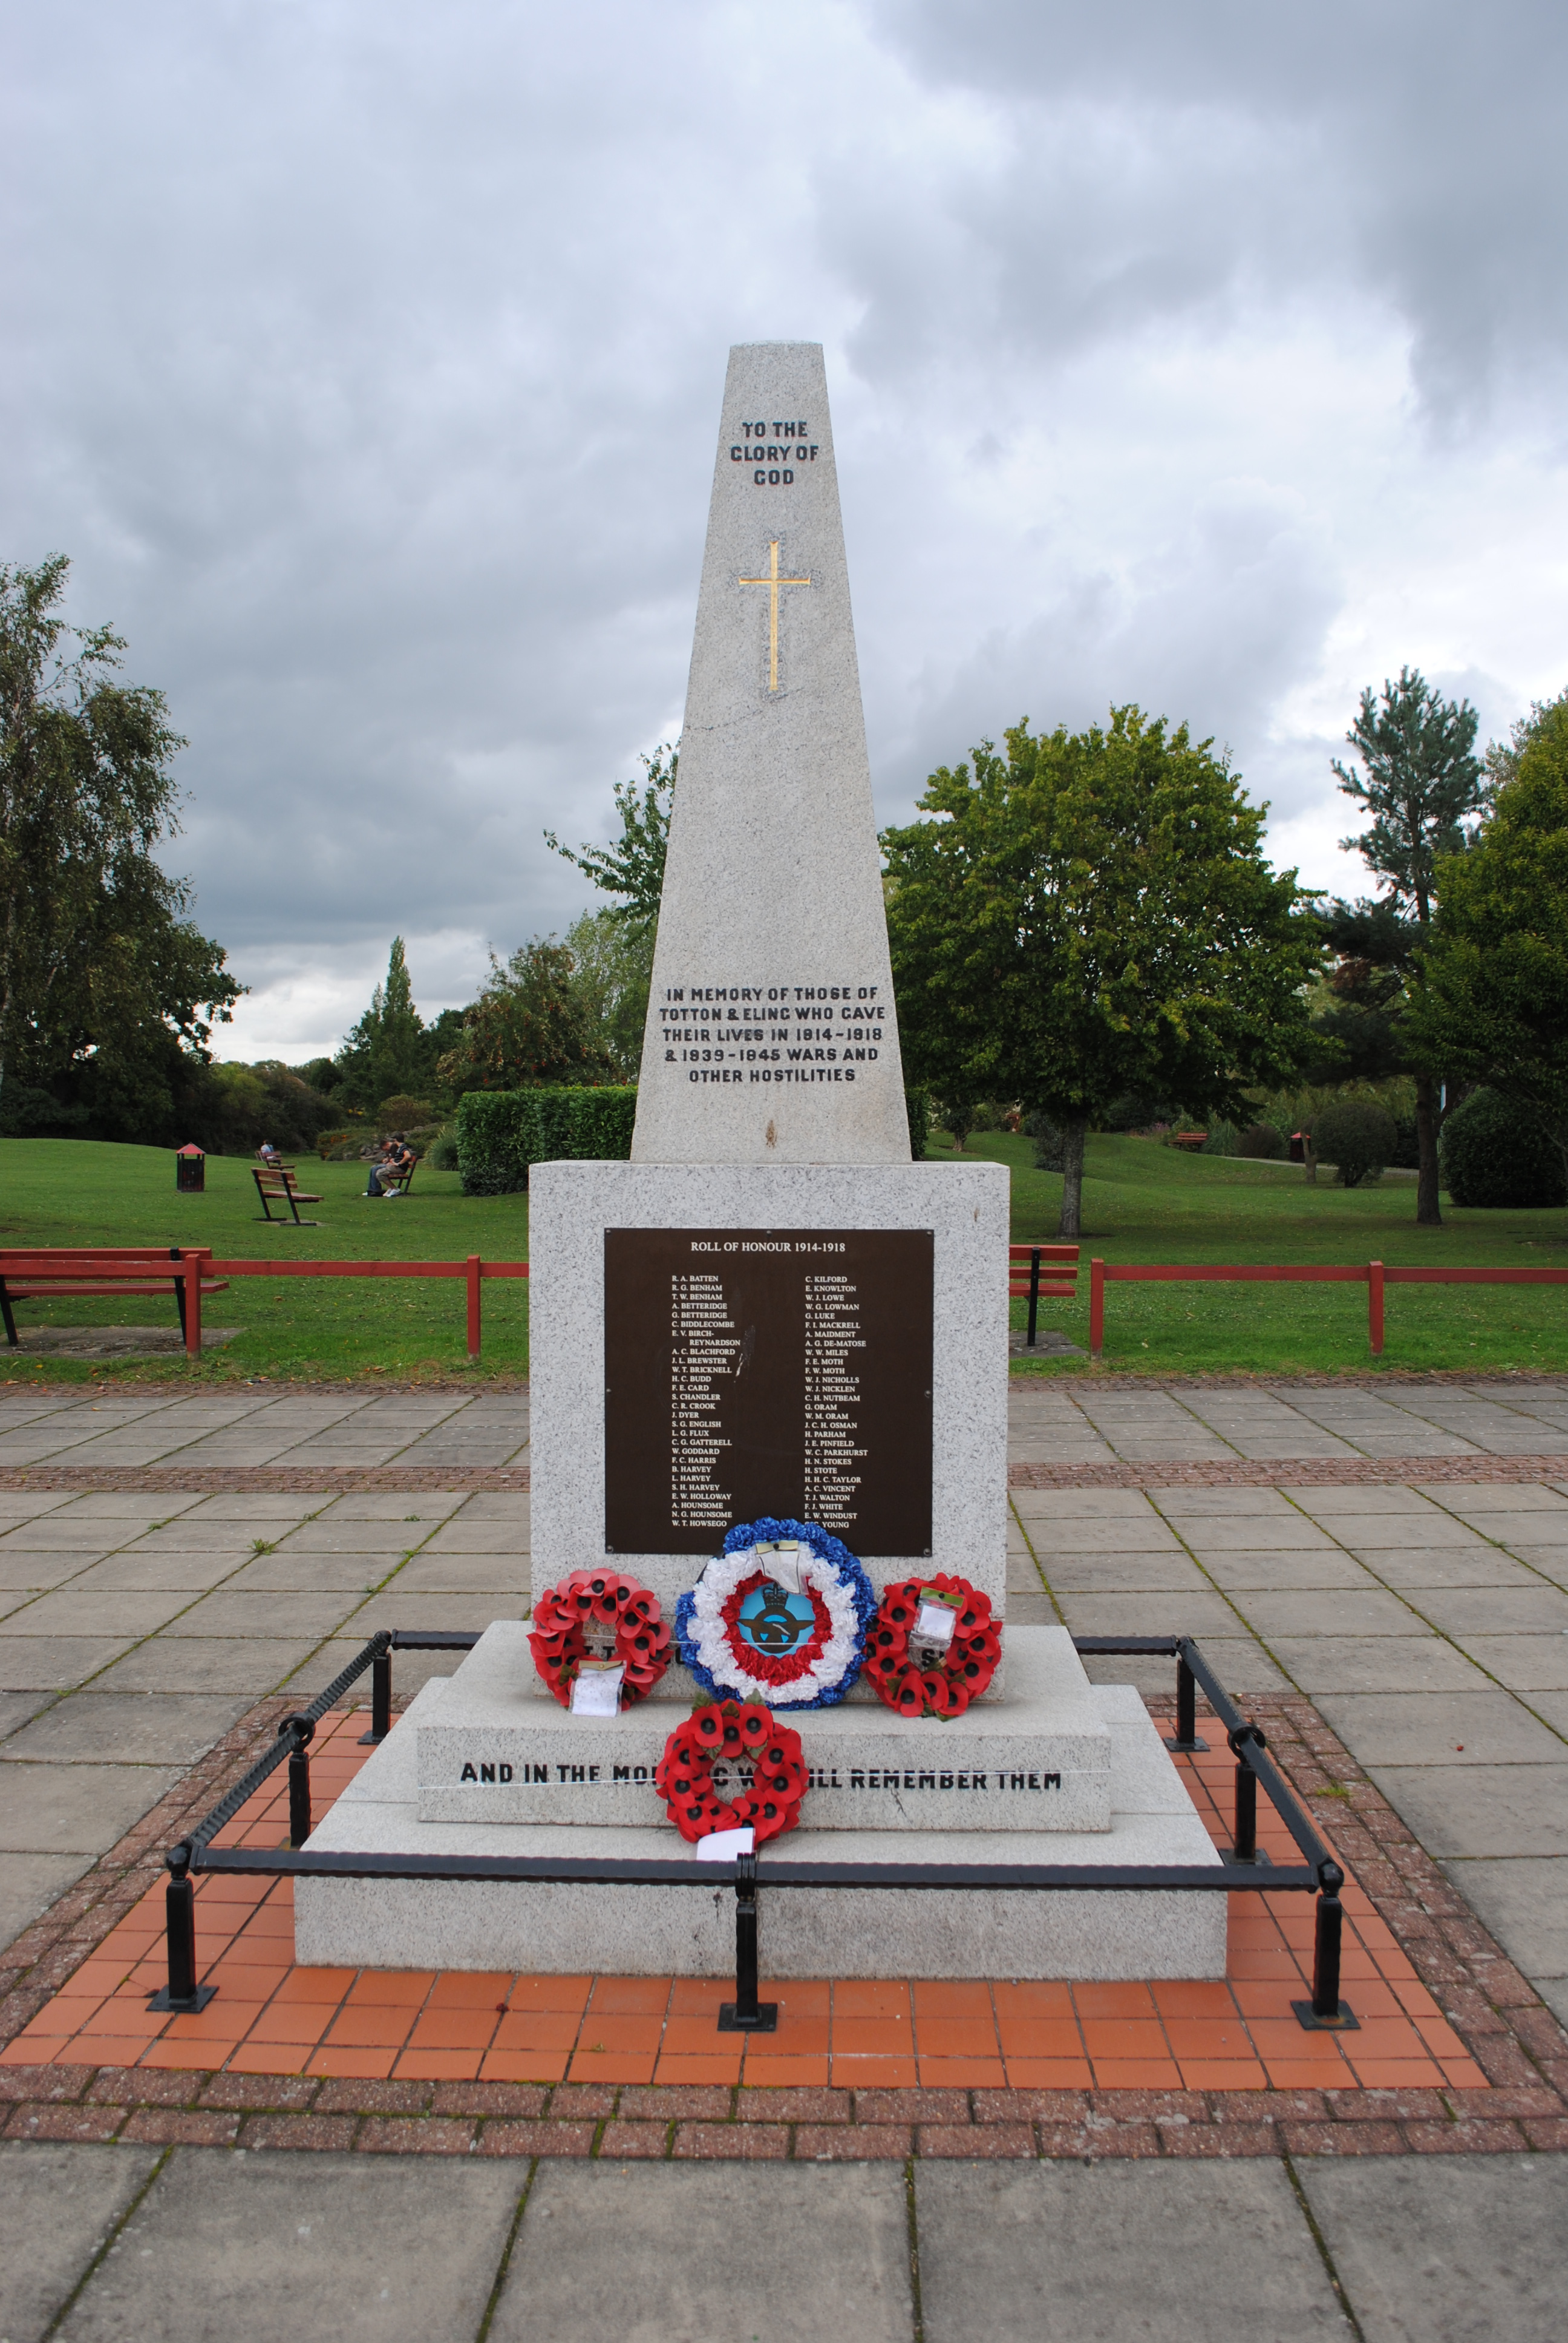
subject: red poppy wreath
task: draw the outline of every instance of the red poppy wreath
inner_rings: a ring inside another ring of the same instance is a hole
[[[574,1689],[592,1645],[601,1664],[621,1667],[618,1706],[624,1711],[646,1696],[663,1674],[669,1660],[670,1638],[657,1596],[630,1578],[615,1572],[584,1570],[574,1573],[534,1604],[528,1641],[538,1672],[560,1704],[572,1707]]]
[[[867,1636],[864,1673],[886,1704],[910,1719],[928,1714],[945,1720],[960,1716],[990,1684],[1000,1656],[1000,1625],[992,1618],[990,1599],[962,1578],[940,1574],[929,1579],[913,1578],[888,1587]]]
[[[670,1819],[684,1838],[693,1844],[713,1832],[751,1826],[758,1845],[795,1826],[809,1779],[798,1732],[780,1725],[763,1704],[729,1701],[700,1706],[669,1736],[653,1776]],[[740,1793],[729,1800],[718,1795],[736,1780]]]

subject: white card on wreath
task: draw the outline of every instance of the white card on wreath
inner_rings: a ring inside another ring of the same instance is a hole
[[[753,1826],[743,1826],[711,1833],[696,1842],[696,1855],[699,1861],[730,1861],[742,1855],[752,1855],[755,1851],[755,1832]]]
[[[919,1644],[944,1649],[950,1644],[956,1628],[958,1614],[954,1608],[940,1602],[923,1600],[920,1604],[913,1640]]]
[[[614,1716],[619,1714],[620,1697],[625,1671],[623,1664],[618,1663],[603,1665],[584,1662],[571,1687],[570,1710],[573,1714],[590,1716]]]

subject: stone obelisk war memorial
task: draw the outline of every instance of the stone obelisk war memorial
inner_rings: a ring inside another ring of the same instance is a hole
[[[945,1862],[1210,1865],[1219,1857],[1134,1690],[1090,1684],[1065,1629],[1006,1624],[1007,1169],[911,1161],[824,361],[816,344],[757,344],[729,354],[630,1161],[537,1164],[531,1175],[533,1618],[497,1620],[451,1676],[428,1683],[309,1844],[327,1850],[703,1859],[672,1821],[654,1771],[699,1698],[735,1684],[725,1668],[810,1667],[769,1694],[776,1724],[798,1734],[807,1785],[792,1830],[756,1840],[759,1885],[773,1856],[872,1865]],[[1223,1976],[1226,1899],[1211,1893],[878,1888],[780,1888],[759,1899],[765,1975],[1140,1978]],[[333,1965],[727,1976],[736,1957],[730,1864],[693,1886],[523,1880],[299,1879],[297,1957]],[[890,1587],[924,1586],[909,1654],[945,1682],[941,1577],[987,1598],[1001,1655],[962,1715],[896,1707],[843,1657]],[[637,1583],[678,1634],[648,1695],[618,1709],[615,1634],[585,1633],[569,1699],[544,1681],[528,1640],[574,1574]],[[728,1800],[754,1782],[746,1755],[713,1760],[706,1787]],[[752,1537],[758,1523],[809,1528],[813,1540]]]

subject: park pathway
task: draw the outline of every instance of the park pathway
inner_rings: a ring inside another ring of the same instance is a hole
[[[378,2338],[612,2337],[906,2338],[1205,2337],[1240,2321],[1271,2338],[1360,2335],[1366,2343],[1529,2343],[1558,2334],[1568,2266],[1568,2157],[1541,2154],[1191,2162],[677,2167],[337,2155],[66,2141],[0,2144],[0,2335],[206,2337],[254,2319]],[[1568,2010],[1568,1383],[1067,1385],[1015,1377],[1010,1425],[1010,1613],[1076,1630],[1196,1633],[1237,1692],[1306,1694],[1561,2016]],[[133,1825],[256,1701],[288,1685],[314,1691],[375,1626],[477,1626],[522,1602],[528,1577],[528,1394],[256,1386],[181,1398],[152,1386],[14,1394],[0,1405],[0,1945],[10,1941]],[[443,1662],[400,1661],[400,1691]]]

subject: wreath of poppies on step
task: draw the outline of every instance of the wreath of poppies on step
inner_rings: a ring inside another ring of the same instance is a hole
[[[868,1626],[876,1613],[876,1594],[861,1564],[839,1541],[816,1524],[765,1516],[729,1530],[720,1555],[707,1564],[698,1584],[678,1597],[675,1623],[680,1659],[712,1698],[759,1701],[771,1709],[819,1708],[841,1702],[860,1674]]]
[[[686,1841],[694,1843],[716,1831],[751,1826],[757,1845],[795,1826],[809,1781],[799,1733],[778,1723],[764,1704],[727,1700],[699,1708],[669,1735],[653,1777],[670,1820]],[[719,1795],[729,1787],[731,1767],[742,1786],[732,1799]],[[749,1769],[749,1785],[740,1769]]]
[[[614,1658],[624,1669],[618,1699],[623,1711],[645,1697],[664,1674],[671,1654],[671,1637],[656,1595],[633,1579],[610,1570],[581,1570],[571,1574],[536,1601],[530,1621],[529,1645],[539,1675],[560,1704],[568,1707],[586,1654],[588,1635],[594,1628],[614,1631]]]
[[[928,1578],[913,1578],[888,1586],[868,1635],[864,1672],[885,1704],[911,1719],[927,1714],[944,1720],[958,1717],[990,1684],[1000,1655],[1000,1627],[992,1616],[990,1599],[963,1578],[940,1574]],[[948,1612],[953,1616],[950,1640],[928,1642],[917,1632],[922,1607]]]

